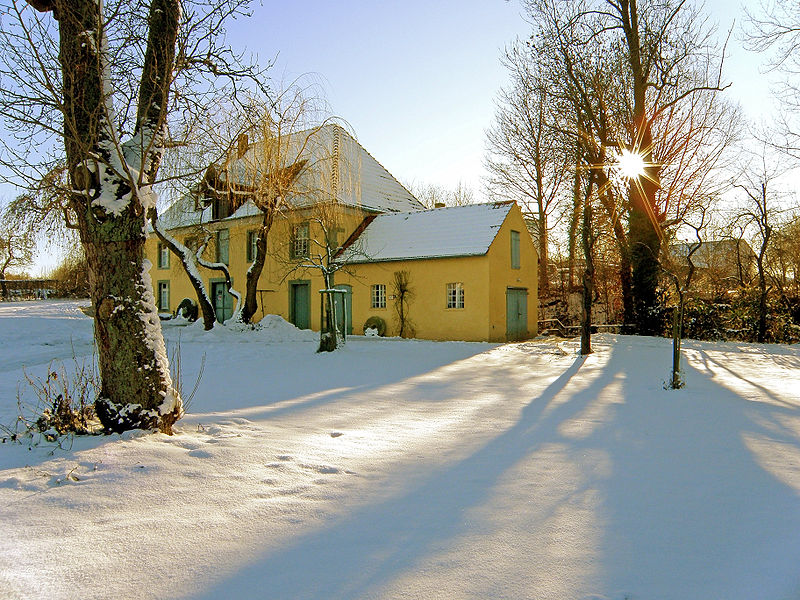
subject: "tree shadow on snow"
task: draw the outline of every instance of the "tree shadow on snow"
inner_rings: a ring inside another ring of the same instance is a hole
[[[505,472],[549,440],[556,439],[558,423],[582,410],[592,400],[594,388],[603,386],[607,376],[603,374],[587,388],[571,397],[568,402],[550,405],[579,371],[585,359],[579,358],[541,394],[526,405],[517,423],[464,460],[435,471],[404,494],[357,510],[329,527],[304,536],[291,546],[272,554],[265,555],[205,593],[194,597],[215,598],[226,596],[246,598],[260,597],[265,589],[270,597],[320,599],[380,597],[379,589],[399,575],[414,569],[427,557],[469,529],[463,514],[471,508],[482,505]]]
[[[568,597],[581,597],[591,593],[612,594],[631,589],[632,597],[693,598],[791,597],[800,581],[786,581],[787,573],[795,573],[800,540],[800,499],[797,476],[793,486],[769,459],[769,448],[779,446],[795,459],[800,457],[798,430],[786,425],[786,418],[800,418],[799,408],[751,402],[709,380],[709,375],[689,364],[685,366],[688,388],[666,392],[661,385],[669,366],[671,347],[665,342],[646,349],[618,338],[600,371],[584,377],[581,357],[524,408],[518,421],[465,459],[436,470],[409,486],[404,493],[357,509],[327,527],[315,530],[276,552],[248,558],[249,564],[196,597],[284,598],[331,599],[381,597],[381,590],[405,574],[435,568],[435,557],[457,546],[459,538],[477,532],[465,515],[492,502],[508,474],[528,462],[543,488],[533,487],[526,515],[513,515],[530,533],[532,550],[514,576],[526,578],[521,587],[534,593],[540,580],[572,577]],[[486,565],[476,563],[470,575],[470,597],[500,597],[509,582]],[[552,540],[552,526],[557,515],[585,515],[587,523],[574,525],[578,537],[561,542]],[[553,447],[562,457],[554,473],[536,469]],[[566,549],[585,556],[571,564]],[[557,472],[565,464],[571,474]]]
[[[647,394],[639,394],[643,382],[632,368],[624,381],[626,404],[617,406],[614,417],[585,444],[607,451],[612,475],[592,482],[603,495],[604,536],[599,557],[606,591],[623,588],[633,591],[635,596],[683,599],[728,598],[778,598],[799,597],[800,577],[796,575],[800,536],[800,478],[771,463],[770,454],[780,447],[796,466],[800,457],[800,428],[786,427],[786,419],[800,419],[800,406],[786,403],[762,386],[749,381],[769,402],[754,402],[711,379],[710,363],[736,376],[735,367],[725,365],[704,350],[683,361],[687,386],[681,390],[660,390],[652,386]],[[661,353],[654,353],[654,363],[668,373],[671,348],[666,342]]]

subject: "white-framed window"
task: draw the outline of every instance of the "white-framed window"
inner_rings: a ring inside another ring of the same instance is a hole
[[[464,288],[463,283],[457,282],[446,284],[446,305],[448,309],[464,309]]]
[[[253,262],[257,254],[257,250],[258,230],[252,230],[247,232],[247,245],[246,258],[247,262]]]
[[[309,242],[310,238],[309,233],[309,223],[302,223],[294,227],[292,239],[292,246],[291,250],[292,258],[296,259],[309,257]]]
[[[511,247],[511,269],[520,269],[520,232],[512,230],[510,233]]]
[[[230,234],[228,229],[221,229],[217,231],[217,262],[227,265],[229,264],[229,250]]]
[[[169,269],[170,250],[165,244],[159,243],[158,246],[158,269]]]
[[[371,308],[386,308],[386,284],[376,284],[371,286]]]
[[[158,309],[161,311],[170,312],[169,291],[169,281],[158,281]]]

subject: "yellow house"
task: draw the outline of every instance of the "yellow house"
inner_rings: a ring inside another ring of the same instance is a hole
[[[363,323],[371,316],[380,317],[386,324],[387,334],[400,334],[400,296],[403,286],[408,289],[410,297],[403,308],[404,331],[423,339],[480,341],[502,341],[528,338],[537,332],[537,255],[518,206],[511,201],[424,210],[406,213],[389,213],[367,218],[366,226],[348,241],[338,259],[350,267],[345,275],[337,277],[337,282],[352,286],[352,313],[355,324]],[[405,285],[398,283],[398,273],[404,273]]]
[[[348,333],[360,334],[377,330],[382,334],[437,340],[498,341],[524,339],[537,334],[537,254],[518,205],[510,202],[426,209],[342,128],[330,125],[315,134],[317,142],[308,152],[330,156],[327,161],[308,161],[325,174],[304,174],[306,192],[288,198],[272,225],[267,240],[267,260],[258,283],[258,320],[266,314],[277,314],[301,328],[320,329],[322,314],[322,290],[331,287],[345,291],[334,296],[347,309],[337,311]],[[197,244],[198,235],[210,240],[203,255],[206,260],[228,264],[234,289],[244,293],[246,274],[255,252],[254,237],[263,216],[249,200],[233,212],[186,198],[172,206],[160,220],[171,236],[190,247]],[[151,274],[160,311],[173,313],[184,298],[197,299],[181,263],[151,234],[145,249],[153,265]],[[198,269],[221,322],[230,317],[236,304],[218,270]],[[327,181],[328,193],[318,194],[320,179]],[[240,148],[238,160],[247,160],[249,148]],[[327,286],[323,271],[330,272]]]

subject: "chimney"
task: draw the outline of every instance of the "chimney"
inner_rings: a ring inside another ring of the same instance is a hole
[[[446,206],[444,202],[435,202],[434,207],[435,208],[443,208]]]
[[[245,154],[248,148],[248,137],[247,133],[241,133],[238,137],[238,141],[237,158],[242,158]]]

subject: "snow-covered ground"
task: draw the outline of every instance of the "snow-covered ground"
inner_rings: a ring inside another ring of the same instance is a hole
[[[355,338],[334,354],[315,354],[316,336],[276,321],[260,332],[202,331],[196,327],[164,326],[170,348],[180,347],[184,393],[190,391],[206,355],[200,386],[176,435],[142,434],[76,439],[69,449],[6,443],[0,447],[0,598],[10,598],[531,599],[696,600],[800,599],[800,348],[686,342],[686,390],[665,392],[671,348],[668,340],[603,335],[594,337],[596,354],[581,359],[574,343],[530,342],[503,346]],[[16,416],[17,388],[29,398],[23,371],[41,377],[51,360],[91,355],[91,321],[71,302],[0,303],[0,424]]]

